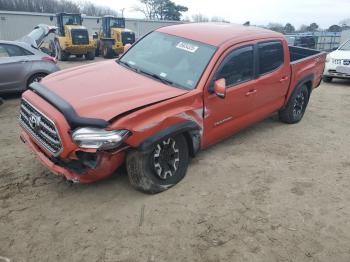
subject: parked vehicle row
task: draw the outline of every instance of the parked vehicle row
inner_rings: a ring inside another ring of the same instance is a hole
[[[72,54],[78,57],[86,56],[84,57],[88,60],[92,60],[101,53],[104,58],[111,58],[117,56],[123,52],[123,49],[126,44],[133,44],[135,41],[135,34],[131,30],[125,29],[125,19],[112,16],[105,16],[101,18],[102,23],[101,24],[100,31],[95,33],[93,37],[89,37],[88,30],[82,25],[83,21],[81,14],[63,13],[56,14],[58,33],[55,39],[55,49],[57,56],[60,61],[67,61]],[[99,23],[100,19],[96,21]]]
[[[23,95],[20,110],[21,139],[37,156],[40,161],[55,174],[62,175],[72,182],[89,183],[109,176],[125,162],[130,183],[137,189],[149,193],[158,193],[171,187],[184,178],[190,160],[200,149],[204,149],[277,112],[282,122],[291,124],[299,122],[303,117],[313,89],[319,86],[324,68],[326,54],[318,51],[296,47],[289,47],[283,34],[245,25],[208,24],[183,24],[161,28],[145,36],[124,53],[119,59],[87,65],[83,67],[62,71],[44,78],[40,83],[33,83]]]

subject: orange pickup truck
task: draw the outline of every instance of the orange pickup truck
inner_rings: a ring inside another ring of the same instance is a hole
[[[195,23],[164,27],[146,35],[124,53],[119,59],[82,66],[52,74],[38,83],[33,83],[23,95],[20,110],[21,140],[35,152],[41,162],[55,174],[62,175],[72,182],[88,183],[107,177],[125,163],[130,182],[136,189],[149,193],[157,193],[165,190],[176,184],[185,176],[189,161],[198,151],[222,140],[278,111],[281,121],[291,124],[299,122],[303,116],[313,89],[319,86],[325,63],[326,54],[314,50],[288,46],[282,34],[255,27],[227,24]]]

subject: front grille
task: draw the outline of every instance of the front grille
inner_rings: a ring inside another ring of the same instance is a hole
[[[89,44],[89,40],[88,31],[84,29],[73,29],[71,32],[72,39],[72,43],[75,45],[87,45]]]
[[[59,155],[62,149],[61,141],[57,130],[54,123],[52,121],[24,99],[22,99],[20,109],[20,123],[23,128],[31,135],[39,145],[43,147],[55,156]]]
[[[342,60],[340,59],[332,59],[332,63],[337,65],[341,65],[342,64]]]
[[[122,41],[123,45],[129,44],[133,44],[135,41],[135,34],[132,32],[131,32],[125,31],[127,32],[122,32]]]

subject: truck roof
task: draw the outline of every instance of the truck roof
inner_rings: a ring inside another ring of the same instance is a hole
[[[160,28],[156,30],[156,31],[174,35],[185,38],[215,46],[219,46],[228,41],[233,41],[240,42],[255,39],[273,37],[280,38],[284,35],[270,30],[252,26],[246,26],[237,24],[223,23],[188,23],[186,24],[182,24],[169,26]]]

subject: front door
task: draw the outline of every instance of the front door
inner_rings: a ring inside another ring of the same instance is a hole
[[[252,123],[255,119],[253,115],[254,107],[254,98],[256,94],[256,87],[257,81],[255,78],[254,44],[252,43],[240,47],[232,48],[225,53],[218,66],[210,84],[209,90],[212,89],[214,81],[219,79],[224,78],[226,82],[226,98],[221,98],[212,92],[208,91],[205,96],[204,101],[205,105],[204,122],[204,133],[202,146],[206,147],[223,139],[229,136]]]

